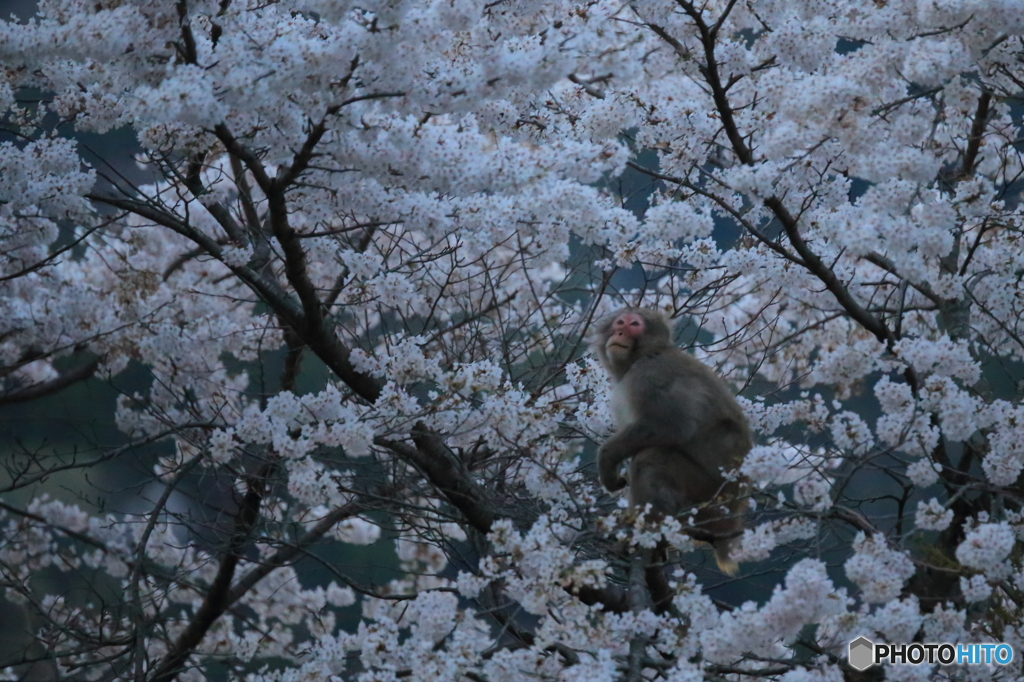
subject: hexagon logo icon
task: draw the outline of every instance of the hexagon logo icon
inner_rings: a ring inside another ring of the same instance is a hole
[[[848,659],[850,666],[859,671],[863,671],[874,664],[874,646],[873,642],[862,636],[848,643]]]

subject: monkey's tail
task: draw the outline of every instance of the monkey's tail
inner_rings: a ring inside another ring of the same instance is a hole
[[[738,564],[731,556],[731,551],[733,548],[733,542],[731,541],[720,541],[714,544],[714,553],[717,566],[724,573],[732,577],[737,575],[739,568]]]

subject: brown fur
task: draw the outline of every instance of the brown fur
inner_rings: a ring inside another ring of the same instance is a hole
[[[694,537],[712,541],[720,569],[733,575],[737,567],[729,554],[734,543],[732,539],[743,527],[742,513],[746,503],[737,499],[739,483],[726,480],[721,472],[738,466],[752,445],[749,426],[732,393],[714,371],[672,344],[669,326],[662,314],[644,309],[626,307],[599,323],[593,347],[614,381],[613,402],[617,432],[602,445],[597,455],[600,480],[610,492],[628,485],[618,470],[624,461],[631,459],[628,482],[631,507],[642,507],[650,502],[654,513],[675,516],[697,507]]]

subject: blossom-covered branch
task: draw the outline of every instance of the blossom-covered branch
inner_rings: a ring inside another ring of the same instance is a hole
[[[1013,3],[830,0],[812,3],[661,0],[634,2],[239,0],[39,0],[36,16],[5,21],[0,32],[0,406],[6,415],[0,494],[0,678],[106,680],[471,680],[475,682],[746,679],[809,682],[867,679],[846,660],[849,641],[1023,643],[1024,464],[1021,92],[1024,19]],[[595,319],[625,305],[658,309],[675,322],[675,340],[728,382],[753,429],[756,445],[726,480],[739,487],[736,579],[711,569],[699,508],[655,521],[599,485],[592,458],[612,432],[611,388],[590,347]],[[1021,672],[1016,659],[1006,667],[888,666],[886,679],[1001,679]]]

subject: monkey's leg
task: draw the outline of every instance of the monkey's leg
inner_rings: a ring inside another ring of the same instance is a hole
[[[732,556],[738,547],[739,537],[744,527],[743,513],[747,506],[746,501],[740,497],[740,485],[734,481],[724,481],[716,498],[699,511],[694,520],[695,527],[713,537],[711,543],[714,550],[716,562],[721,571],[731,576],[735,576],[738,570],[738,565]]]
[[[662,448],[648,448],[637,453],[631,463],[629,475],[629,497],[631,506],[640,509],[650,503],[652,512],[664,516],[675,516],[686,507],[686,461],[678,452]]]
[[[737,481],[726,479],[721,470],[737,467],[751,447],[750,432],[733,421],[723,420],[705,431],[693,441],[687,452],[706,467],[703,477],[695,477],[688,482],[686,493],[688,499],[695,503],[705,503],[704,508],[696,515],[696,526],[714,537],[711,543],[714,547],[716,560],[720,569],[730,575],[735,575],[739,568],[732,556],[738,545],[738,537],[744,527],[744,514],[748,507],[747,501],[741,497],[741,486]]]
[[[743,529],[742,510],[746,505],[737,499],[739,485],[734,481],[727,481],[718,469],[703,465],[692,457],[675,449],[661,448],[649,448],[638,453],[631,462],[630,475],[630,502],[636,509],[650,503],[654,514],[677,516],[696,505],[705,505],[696,515],[694,520],[695,532],[690,533],[696,539],[709,542],[714,549],[716,562],[720,570],[729,575],[735,575],[739,567],[731,557],[737,533]]]
[[[650,503],[651,509],[647,517],[648,522],[659,523],[666,516],[675,516],[680,510],[679,490],[682,483],[676,478],[680,472],[672,470],[678,458],[678,453],[657,448],[640,451],[632,460],[630,470],[630,502],[632,507],[639,509]],[[674,594],[666,575],[669,544],[662,540],[655,548],[644,550],[645,579],[656,613],[663,613],[671,607]]]

